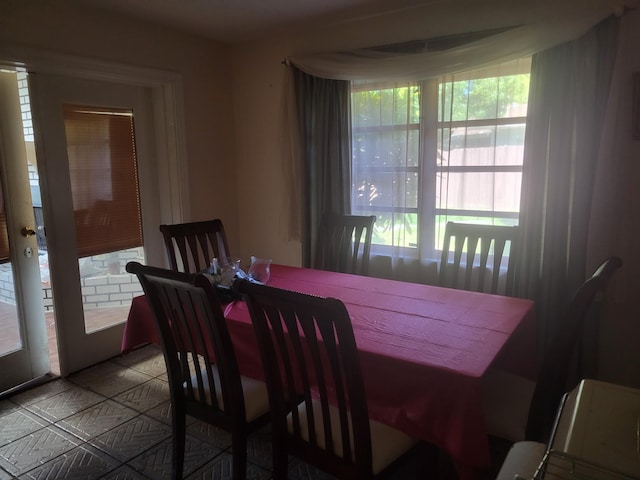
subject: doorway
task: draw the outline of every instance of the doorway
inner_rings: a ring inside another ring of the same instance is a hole
[[[171,176],[171,171],[181,166],[177,160],[178,142],[157,141],[157,130],[163,131],[164,125],[178,125],[167,100],[175,101],[173,82],[163,79],[143,82],[129,75],[122,75],[137,84],[99,80],[82,75],[72,76],[48,74],[35,68],[36,73],[28,75],[32,93],[37,92],[31,100],[36,131],[33,145],[34,160],[25,162],[31,175],[30,187],[34,251],[37,262],[41,308],[45,315],[53,367],[46,369],[55,371],[56,349],[60,354],[59,372],[63,376],[119,354],[122,333],[131,298],[141,292],[139,283],[123,270],[128,260],[148,261],[162,266],[165,262],[162,241],[157,230],[160,223],[173,222],[182,217],[180,176]],[[64,122],[60,120],[59,110],[69,103],[105,108],[128,109],[135,118],[135,138],[136,166],[139,172],[139,196],[142,209],[142,245],[80,256],[74,232],[77,220],[70,183],[61,177],[61,171],[69,175],[69,154]],[[25,322],[17,307],[11,324],[18,339],[14,344],[22,348]],[[0,368],[14,364],[0,348]],[[161,188],[171,195],[158,196]],[[7,389],[7,385],[0,385],[0,392]],[[180,136],[173,134],[172,139],[179,140]],[[167,206],[167,198],[174,199]]]

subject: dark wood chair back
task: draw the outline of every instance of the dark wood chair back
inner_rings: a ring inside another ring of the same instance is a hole
[[[604,294],[611,276],[623,265],[621,259],[617,257],[609,257],[596,270],[592,276],[583,283],[571,299],[560,318],[560,327],[555,334],[543,359],[534,391],[530,406],[526,430],[526,440],[546,442],[550,433],[557,410],[563,395],[575,386],[568,385],[568,381],[574,354],[589,311],[595,299]]]
[[[215,289],[208,276],[187,274],[129,262],[126,267],[127,271],[137,275],[153,312],[160,339],[168,374],[172,410],[173,430],[173,452],[172,479],[181,478],[184,462],[186,419],[187,414],[232,433],[234,479],[244,479],[246,468],[246,437],[249,432],[268,421],[268,400],[265,383],[254,381],[250,389],[241,377],[224,316]]]
[[[286,478],[287,452],[340,478],[371,478],[372,459],[371,436],[367,405],[357,349],[349,315],[343,303],[335,298],[322,298],[242,281],[235,286],[244,296],[250,311],[262,357],[272,410],[274,445],[274,478]]]
[[[170,268],[175,271],[181,271],[187,273],[200,273],[210,266],[213,258],[229,257],[230,254],[223,223],[219,218],[211,220],[176,224],[163,224],[159,227],[163,237]]]
[[[314,264],[314,268],[324,270],[363,275],[368,275],[373,226],[376,220],[376,216],[341,215],[330,213],[323,216],[318,234]]]
[[[513,291],[514,275],[514,265],[517,253],[517,238],[520,229],[516,226],[502,226],[471,224],[452,222],[448,222],[445,229],[444,241],[440,264],[439,279],[440,286],[498,294],[511,295]],[[503,285],[500,277],[507,273]],[[508,247],[508,258],[505,254]]]

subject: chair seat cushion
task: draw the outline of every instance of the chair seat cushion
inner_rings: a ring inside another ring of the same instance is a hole
[[[241,376],[241,382],[243,391],[245,406],[245,418],[248,423],[263,415],[269,411],[269,402],[266,385],[264,382],[249,377]],[[214,381],[217,402],[221,410],[224,410],[224,404],[217,365],[214,365],[212,370]],[[206,370],[202,370],[203,385],[205,390],[205,402],[211,406],[211,392],[206,372]],[[197,379],[195,374],[191,378],[192,385],[197,385]],[[199,401],[199,392],[194,388],[194,398]]]
[[[418,441],[398,430],[374,420],[370,420],[372,456],[372,469],[374,474],[379,473],[418,443]],[[330,407],[330,416],[334,435],[333,441],[337,454],[342,457],[342,441],[340,435],[338,408]],[[301,403],[297,406],[300,418],[302,436],[306,441],[310,440],[306,420],[307,416],[305,404]],[[312,400],[314,415],[316,425],[322,425],[321,406],[319,400]],[[320,447],[325,447],[324,429],[318,427],[316,431],[317,442]],[[287,420],[289,433],[293,432],[292,414],[288,414]]]
[[[514,443],[510,449],[497,476],[496,480],[513,480],[518,476],[517,478],[532,479],[543,459],[546,449],[546,445],[538,442],[524,441]]]
[[[498,369],[489,369],[483,379],[482,401],[488,433],[493,436],[516,442],[524,440],[531,401],[536,384],[532,380]]]

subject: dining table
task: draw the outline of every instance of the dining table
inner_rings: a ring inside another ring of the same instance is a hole
[[[350,316],[359,353],[370,417],[438,447],[450,456],[461,478],[472,478],[490,466],[489,440],[484,419],[481,396],[483,378],[490,368],[502,368],[534,379],[537,365],[535,307],[531,300],[387,279],[273,264],[268,284],[275,287],[339,299],[344,303]],[[248,308],[241,299],[222,305],[242,375],[263,379],[262,365]],[[123,335],[122,351],[127,352],[144,344],[159,342],[151,309],[144,295],[133,299]]]

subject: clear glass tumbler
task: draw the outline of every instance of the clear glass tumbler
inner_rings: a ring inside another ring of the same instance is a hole
[[[270,277],[270,266],[273,260],[269,259],[251,256],[251,264],[248,273],[249,279],[258,283],[266,284]]]

